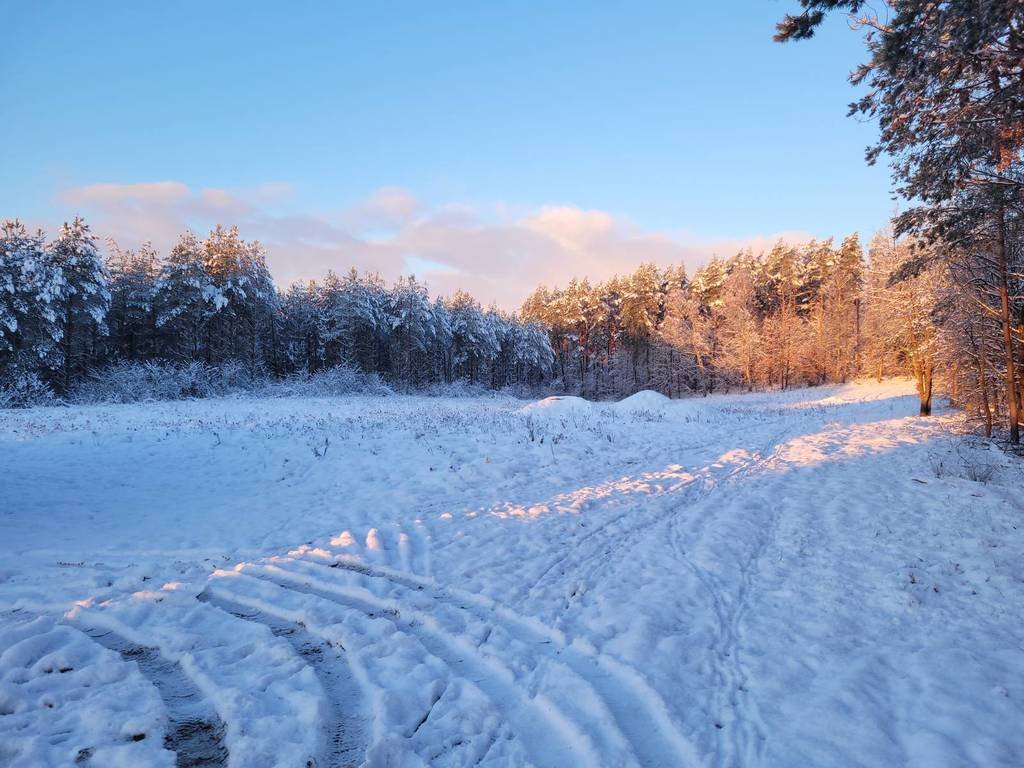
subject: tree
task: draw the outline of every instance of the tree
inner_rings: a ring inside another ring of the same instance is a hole
[[[49,261],[60,276],[60,294],[57,300],[58,316],[61,332],[61,386],[66,391],[71,387],[73,376],[85,370],[95,354],[100,336],[106,332],[106,315],[110,301],[106,271],[96,246],[96,239],[84,221],[76,217],[72,223],[62,225],[58,237],[49,247]]]
[[[226,301],[214,284],[205,264],[201,244],[191,232],[185,232],[179,239],[161,268],[155,285],[153,299],[156,316],[156,325],[160,335],[159,346],[160,354],[179,360],[198,361],[206,354],[207,326],[214,312]]]
[[[660,320],[663,309],[664,294],[661,276],[655,265],[648,263],[642,265],[624,282],[620,303],[620,320],[623,329],[631,342],[632,355],[633,382],[635,386],[640,383],[639,362],[642,352],[644,356],[645,369],[649,369],[650,342]]]
[[[821,289],[826,339],[822,341],[827,352],[827,364],[831,380],[843,382],[857,369],[859,346],[860,300],[863,277],[863,255],[858,235],[854,233],[846,237],[835,253]]]
[[[886,154],[889,158],[899,193],[917,204],[897,219],[897,233],[918,233],[932,242],[942,241],[958,250],[983,247],[990,252],[993,278],[999,298],[1005,392],[1011,443],[1019,444],[1020,398],[1016,366],[1014,315],[1020,313],[1009,290],[1012,273],[1008,243],[1009,218],[1021,213],[1024,190],[1020,151],[1024,145],[1024,5],[1014,0],[995,0],[982,4],[960,0],[902,0],[891,4],[891,18],[880,18],[864,0],[800,0],[803,12],[786,16],[778,26],[776,41],[809,39],[830,11],[845,10],[864,31],[869,57],[850,77],[854,85],[867,84],[868,92],[850,110],[877,119],[880,129],[878,142],[868,150],[869,163]]]
[[[779,240],[765,258],[761,269],[760,302],[765,315],[763,329],[764,356],[769,386],[776,383],[784,390],[789,387],[793,377],[796,364],[797,342],[801,335],[802,327],[798,311],[798,300],[801,292],[799,250]]]
[[[871,243],[871,267],[882,279],[875,286],[876,292],[871,295],[871,310],[879,353],[890,356],[894,363],[914,376],[920,403],[920,416],[931,415],[938,347],[938,329],[936,321],[936,310],[942,285],[942,267],[933,260],[922,259],[919,250],[915,250],[911,242],[895,242],[887,233],[878,233]]]
[[[63,275],[54,267],[44,246],[45,235],[40,231],[30,235],[20,221],[14,220],[0,224],[0,371],[14,369],[33,371],[38,368],[48,368],[58,363],[61,337],[59,302],[63,292]]]
[[[484,366],[500,354],[500,346],[494,322],[484,314],[478,302],[464,291],[457,291],[445,303],[450,314],[453,345],[452,361],[455,378],[467,378],[471,384],[481,380]]]
[[[739,372],[743,383],[749,391],[753,389],[758,372],[761,355],[761,328],[756,312],[755,291],[752,258],[749,253],[739,256],[725,282],[722,295],[722,364]]]
[[[156,343],[156,317],[154,301],[155,287],[160,268],[159,258],[151,243],[144,243],[138,251],[122,250],[111,240],[106,262],[111,300],[107,323],[109,332],[108,347],[115,356],[128,360],[142,359],[153,355]]]
[[[580,280],[573,279],[559,296],[557,308],[562,323],[568,327],[576,346],[577,356],[577,369],[581,394],[587,395],[587,380],[590,373],[593,360],[599,350],[596,334],[603,322],[606,309],[599,294],[586,279]]]
[[[392,351],[393,371],[401,380],[415,384],[423,383],[429,369],[426,359],[436,330],[434,320],[433,307],[424,285],[416,281],[414,276],[399,279],[389,294],[388,311]]]
[[[214,289],[215,309],[207,324],[207,352],[212,363],[231,359],[243,361],[253,376],[267,363],[275,344],[273,336],[276,330],[274,319],[278,297],[265,261],[265,254],[261,244],[242,240],[236,226],[226,229],[218,225],[201,244],[204,267]]]
[[[320,369],[323,351],[320,334],[318,285],[314,282],[308,284],[300,281],[291,285],[283,295],[280,302],[282,318],[280,343],[285,364],[289,371],[304,370],[312,372]]]

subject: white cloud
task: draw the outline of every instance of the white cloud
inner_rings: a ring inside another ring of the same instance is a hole
[[[61,199],[74,204],[93,204],[104,205],[135,204],[139,205],[152,204],[172,204],[188,198],[190,194],[188,187],[180,182],[170,181],[130,184],[120,184],[100,183],[66,189],[61,194]]]
[[[350,267],[378,272],[390,280],[414,266],[434,293],[446,294],[462,287],[484,302],[515,309],[537,284],[563,285],[575,276],[597,281],[632,270],[644,260],[663,265],[683,262],[691,271],[713,255],[729,255],[744,247],[767,248],[780,237],[787,240],[809,239],[805,233],[776,233],[744,238],[711,238],[682,233],[649,232],[607,212],[562,205],[542,208],[514,218],[502,205],[489,217],[464,204],[430,207],[406,190],[389,186],[376,191],[364,201],[340,211],[284,214],[274,208],[293,194],[290,185],[264,184],[248,189],[193,189],[175,181],[137,184],[96,184],[66,189],[59,195],[71,215],[82,213],[102,237],[112,237],[125,246],[134,247],[149,238],[164,254],[187,227],[200,234],[216,224],[237,224],[247,239],[260,239],[267,247],[270,268],[280,284],[323,276],[328,270],[347,271]]]

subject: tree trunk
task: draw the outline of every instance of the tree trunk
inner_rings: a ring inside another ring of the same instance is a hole
[[[1015,359],[1011,323],[1008,284],[1008,272],[1006,246],[1006,229],[1004,204],[1000,203],[998,211],[996,251],[999,274],[1000,317],[1003,331],[1003,350],[1005,358],[1006,394],[1011,444],[1016,445],[1020,444],[1018,398],[1015,368]]]
[[[925,374],[925,380],[922,384],[919,392],[920,406],[919,415],[923,417],[927,417],[931,415],[932,405],[932,376],[930,371]]]
[[[72,359],[73,355],[74,317],[71,304],[72,298],[69,297],[66,301],[65,312],[64,334],[62,340],[62,344],[64,353],[63,368],[63,392],[67,393],[70,388]]]
[[[988,391],[988,385],[982,353],[979,352],[977,365],[979,382],[982,400],[982,406],[985,419],[985,433],[986,437],[991,437],[992,433],[992,414],[989,402]]]

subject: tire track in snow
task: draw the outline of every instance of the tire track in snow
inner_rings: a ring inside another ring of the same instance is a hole
[[[772,505],[767,526],[761,525],[762,519],[755,522],[759,534],[749,555],[740,561],[738,588],[731,592],[726,581],[693,561],[688,552],[698,546],[706,532],[711,515],[699,515],[686,521],[674,515],[668,522],[668,538],[679,560],[691,570],[711,599],[717,627],[716,637],[711,649],[714,685],[709,708],[715,718],[715,737],[714,764],[720,766],[750,766],[759,764],[764,750],[767,734],[755,700],[749,694],[747,674],[742,662],[742,623],[750,606],[750,597],[756,577],[757,566],[773,540],[779,513],[776,505]],[[734,483],[768,467],[776,458],[788,432],[784,431],[775,435],[758,453],[758,459],[725,478],[725,483]]]
[[[752,766],[760,763],[767,736],[755,699],[749,695],[748,676],[742,660],[742,625],[750,606],[749,600],[755,580],[757,564],[770,542],[770,535],[766,535],[741,569],[740,586],[732,603],[719,614],[721,631],[716,648],[723,684],[715,688],[716,698],[715,710],[721,713],[729,708],[738,715],[720,730],[720,748],[715,752],[720,766],[738,765]],[[721,595],[726,593],[724,582],[712,576],[711,589]],[[722,741],[731,744],[734,749],[722,748]]]
[[[203,593],[198,598],[244,621],[256,621],[266,625],[275,636],[284,638],[292,645],[298,655],[312,668],[324,689],[332,709],[325,730],[325,747],[320,759],[316,764],[318,768],[355,768],[363,763],[366,749],[366,723],[357,713],[361,710],[358,687],[342,654],[330,641],[316,638],[298,623],[287,622],[259,610],[252,611],[219,595]]]
[[[387,618],[399,629],[415,636],[426,652],[445,663],[455,676],[467,680],[486,695],[509,724],[534,764],[540,767],[561,768],[566,765],[595,767],[607,764],[589,734],[556,703],[543,693],[524,689],[517,681],[515,673],[496,656],[482,653],[471,639],[450,634],[430,616],[375,595],[367,590],[323,582],[307,583],[315,580],[277,568],[252,564],[234,577],[263,583],[348,609],[355,609],[369,616]],[[272,603],[251,603],[241,596],[233,597],[230,588],[214,584],[207,588],[220,596],[273,613],[276,609]],[[287,619],[286,610],[280,616]]]
[[[604,522],[572,544],[571,554],[558,556],[539,575],[529,589],[530,598],[560,564],[577,572],[584,567],[582,583],[607,570],[608,559],[624,552],[629,552],[639,539],[639,535],[675,516],[681,508],[694,501],[693,494],[697,494],[697,500],[701,500],[718,487],[762,466],[771,455],[771,451],[792,428],[776,433],[761,450],[755,450],[749,454],[751,458],[728,470],[721,478],[713,470],[731,450],[690,473],[692,477],[675,486],[645,496],[638,493],[621,496],[602,502],[606,504],[624,505],[626,510]],[[788,416],[780,416],[761,421],[761,425],[786,424]],[[742,426],[719,434],[730,437],[749,431],[749,427]],[[618,523],[628,519],[635,522],[624,530],[612,530]],[[688,445],[676,449],[683,450],[704,446]],[[725,440],[719,444],[727,447],[731,441]],[[581,557],[575,557],[581,548],[585,548]],[[681,493],[683,498],[672,498]]]
[[[94,642],[120,654],[126,661],[135,662],[143,676],[151,682],[160,694],[168,714],[169,724],[164,746],[176,753],[176,768],[196,768],[200,766],[227,766],[229,756],[224,742],[225,726],[210,703],[175,663],[162,657],[156,649],[137,645],[111,631],[86,628],[82,629]]]
[[[785,425],[731,466],[722,460],[733,451],[727,451],[715,460],[692,472],[693,478],[647,498],[616,499],[613,504],[627,504],[627,509],[588,533],[582,557],[577,557],[578,544],[573,546],[572,554],[561,557],[548,567],[531,589],[531,595],[557,565],[564,564],[580,588],[614,576],[608,561],[625,562],[633,550],[657,531],[663,529],[675,559],[692,571],[711,599],[718,628],[716,641],[712,649],[715,685],[711,709],[719,719],[728,702],[747,716],[730,720],[728,724],[716,719],[714,734],[716,765],[747,765],[746,756],[756,759],[761,753],[764,741],[764,730],[754,703],[738,705],[746,696],[745,674],[739,664],[739,626],[744,614],[753,574],[752,566],[745,567],[739,603],[728,602],[726,585],[692,562],[682,541],[681,524],[692,541],[698,540],[714,517],[709,509],[708,514],[684,514],[698,508],[702,509],[725,488],[765,468],[775,457],[782,443],[793,430],[784,418],[772,418],[767,425]],[[755,563],[769,543],[764,539],[750,562]],[[727,762],[728,756],[740,752],[740,763]],[[615,527],[624,521],[631,523],[625,530]]]
[[[435,581],[391,569],[375,568],[345,559],[336,559],[330,566],[309,561],[308,566],[319,569],[338,568],[385,581],[393,587],[428,594],[431,598],[452,608],[470,613],[490,628],[500,626],[511,636],[545,659],[565,665],[600,697],[630,745],[641,766],[697,765],[701,758],[693,744],[687,740],[672,717],[663,699],[636,669],[595,649],[586,642],[570,642],[563,633],[501,605],[489,598],[453,588],[436,585]],[[310,578],[311,574],[304,572],[295,574],[298,579]]]
[[[320,541],[321,545],[330,547],[331,551],[344,550],[346,556],[373,563],[381,567],[387,567],[394,564],[396,554],[402,571],[422,575],[430,575],[430,553],[429,536],[423,530],[422,526],[418,523],[412,527],[387,526],[383,527],[371,526],[359,537],[350,528],[335,536]],[[319,545],[312,541],[293,551],[302,552],[308,549],[318,550]]]
[[[627,505],[626,510],[605,522],[587,535],[583,554],[577,557],[580,546],[576,543],[571,549],[572,554],[561,557],[543,573],[530,589],[530,597],[550,574],[554,566],[564,564],[573,572],[577,590],[587,588],[610,576],[609,560],[623,561],[643,540],[642,535],[655,530],[660,526],[671,526],[684,510],[704,501],[720,488],[762,467],[772,455],[770,451],[787,432],[783,431],[771,438],[763,449],[754,449],[728,469],[722,459],[733,451],[728,451],[709,463],[693,471],[690,479],[681,482],[676,486],[645,497],[618,499],[611,503]],[[708,519],[706,515],[694,521],[701,527]],[[622,521],[629,521],[628,527],[621,529],[614,527]],[[676,557],[685,560],[685,554],[676,546]]]
[[[201,702],[219,718],[230,764],[239,766],[285,764],[305,767],[318,750],[327,698],[313,671],[284,639],[275,638],[265,625],[244,621],[198,600],[191,590],[170,585],[158,591],[134,593],[122,600],[80,604],[66,615],[75,625],[99,633],[109,631],[133,646],[148,648],[185,680],[193,699]]]

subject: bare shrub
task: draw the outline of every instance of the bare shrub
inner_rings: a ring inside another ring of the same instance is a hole
[[[53,404],[55,400],[54,394],[48,385],[34,372],[15,369],[11,369],[0,376],[0,409],[7,408],[21,408]]]

